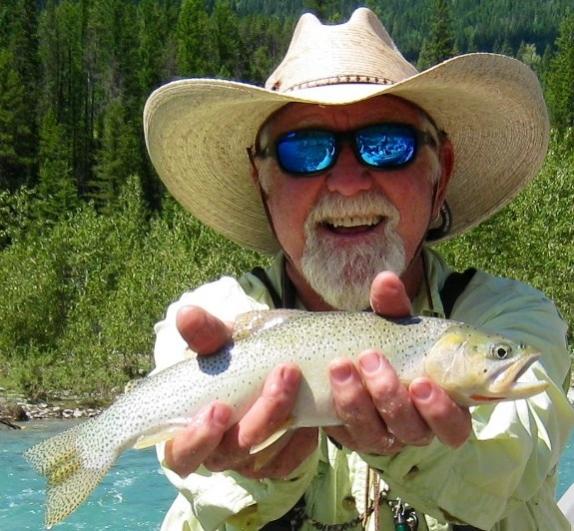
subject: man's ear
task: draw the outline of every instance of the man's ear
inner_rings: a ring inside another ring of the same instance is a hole
[[[250,173],[252,181],[257,187],[259,184],[258,170],[255,161],[255,146],[251,146],[246,149],[247,155],[250,162]]]
[[[253,161],[252,162],[250,170],[250,173],[252,181],[255,186],[259,186],[259,173],[257,168]]]
[[[252,182],[255,187],[259,192],[261,196],[263,203],[265,203],[268,197],[268,192],[262,184],[260,179],[260,175],[259,170],[257,166],[253,152],[253,148],[251,146],[247,151],[250,162],[250,174]]]
[[[447,189],[454,167],[454,150],[450,139],[444,138],[441,142],[439,152],[440,172],[439,179],[437,183],[437,187],[433,215],[433,219],[437,216],[445,199]]]
[[[247,149],[247,153],[250,163],[250,174],[253,185],[261,192],[262,198],[266,198],[266,193],[261,184],[259,176],[259,170],[256,163],[256,158],[254,154],[254,149],[256,149],[252,146]]]

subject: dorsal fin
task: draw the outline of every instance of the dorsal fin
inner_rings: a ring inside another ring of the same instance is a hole
[[[273,310],[260,310],[250,311],[239,315],[236,319],[233,332],[233,341],[240,340],[252,335],[282,324],[289,320],[303,316],[308,313],[300,310],[275,309]]]

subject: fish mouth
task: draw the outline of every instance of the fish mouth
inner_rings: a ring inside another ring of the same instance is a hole
[[[379,214],[362,214],[339,216],[329,216],[319,222],[317,225],[330,233],[338,235],[350,235],[370,233],[385,223],[386,217]]]
[[[510,360],[499,367],[489,375],[489,379],[493,382],[488,386],[487,392],[483,394],[475,394],[470,397],[477,402],[490,402],[504,400],[510,400],[529,397],[539,393],[547,388],[549,382],[518,382],[518,379],[527,371],[530,366],[540,358],[540,353],[534,353],[515,360]]]

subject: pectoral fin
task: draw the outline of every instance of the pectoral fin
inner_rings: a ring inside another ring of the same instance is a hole
[[[284,444],[279,445],[275,443],[282,439],[288,439],[293,432],[291,430],[293,423],[292,419],[288,419],[282,426],[263,442],[256,445],[250,449],[250,454],[255,455],[254,470],[260,470],[268,463],[275,458],[278,453],[284,448]]]
[[[266,439],[260,443],[252,447],[251,448],[249,453],[253,455],[254,454],[259,453],[266,449],[272,445],[280,439],[292,428],[293,424],[293,419],[289,418],[270,436]]]
[[[136,441],[133,446],[134,449],[143,449],[164,442],[173,438],[184,429],[185,425],[190,421],[185,421],[185,423],[175,425],[163,426],[160,428],[146,433],[140,436]]]

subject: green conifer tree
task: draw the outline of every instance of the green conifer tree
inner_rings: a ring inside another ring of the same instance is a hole
[[[130,115],[121,98],[116,98],[109,102],[103,116],[102,140],[101,146],[96,155],[95,175],[91,183],[90,197],[95,201],[97,207],[104,212],[113,210],[123,185],[130,175],[141,173],[141,159],[139,149],[139,120]]]
[[[338,2],[331,0],[303,0],[303,6],[305,10],[314,14],[324,23],[330,22],[334,23],[339,22],[342,17],[340,12],[338,11],[337,6]]]
[[[137,70],[139,81],[139,90],[143,97],[142,100],[148,95],[150,91],[160,85],[162,80],[163,66],[162,62],[163,58],[162,49],[167,38],[166,25],[166,13],[163,7],[155,0],[143,0],[138,4],[137,17],[138,41],[139,42],[138,55],[138,66]]]
[[[217,49],[214,32],[204,0],[182,0],[176,31],[177,45],[177,57],[178,75],[196,77],[215,75],[219,69],[217,63]]]
[[[223,78],[240,78],[240,64],[239,59],[241,48],[237,17],[232,8],[229,0],[216,0],[212,15],[212,23],[215,33],[217,49],[216,55],[219,69],[216,76]]]
[[[22,120],[22,116],[26,114],[26,108],[25,89],[20,75],[15,67],[13,53],[7,48],[0,48],[0,190],[14,190],[26,182],[22,175],[23,168],[30,164],[30,161],[23,157],[20,152],[20,139],[27,137],[30,133],[30,126]]]
[[[8,9],[9,7],[8,2],[2,2],[0,5],[0,48],[5,48],[8,43],[8,34],[10,13]]]
[[[542,84],[546,95],[546,92],[548,81],[547,79],[549,74],[550,67],[553,56],[553,52],[551,46],[547,45],[542,56],[540,67],[540,76]]]
[[[556,53],[550,64],[547,80],[546,93],[553,125],[559,130],[563,132],[574,125],[574,11],[564,18],[556,42]]]
[[[123,182],[132,173],[140,174],[141,161],[146,157],[140,138],[141,128],[142,103],[144,96],[139,68],[141,55],[137,29],[138,14],[135,3],[121,0],[101,0],[91,4],[87,28],[90,43],[88,49],[88,69],[95,81],[93,100],[93,138],[91,154],[94,162],[87,188],[87,195],[93,199],[101,210],[109,210],[116,201]]]
[[[35,180],[37,168],[37,147],[38,143],[36,121],[39,84],[37,29],[37,2],[33,0],[12,0],[5,8],[7,26],[5,30],[6,47],[10,50],[12,67],[18,74],[23,89],[22,94],[24,101],[15,116],[15,128],[12,134],[12,148],[15,152],[14,167],[14,173],[12,177],[12,186],[16,187],[23,184],[32,185]]]
[[[69,145],[65,138],[65,130],[57,121],[53,111],[48,111],[43,118],[40,130],[40,162],[38,192],[39,214],[45,222],[52,223],[57,221],[77,208],[79,204],[76,186],[72,175],[71,160],[69,150]]]
[[[434,0],[431,23],[431,29],[429,37],[423,42],[417,63],[417,67],[422,70],[439,63],[447,59],[456,55],[455,39],[452,27],[449,0]]]
[[[59,2],[55,0],[49,0],[40,18],[39,29],[39,53],[41,61],[42,83],[43,92],[40,101],[39,122],[42,123],[46,114],[53,113],[56,121],[63,130],[62,140],[67,143],[67,150],[72,176],[79,194],[84,195],[91,176],[94,105],[94,96],[96,77],[92,61],[86,47],[86,30],[88,15],[88,0],[63,0]]]
[[[169,30],[171,26],[170,20],[172,8],[170,2],[157,2],[157,0],[142,0],[137,6],[137,65],[133,68],[137,75],[139,86],[139,100],[138,109],[134,111],[134,124],[141,130],[141,124],[135,118],[141,117],[145,101],[152,90],[160,86],[162,82],[171,79],[174,73],[170,65],[171,61],[173,39]],[[146,203],[153,209],[159,209],[164,188],[152,167],[147,155],[143,135],[140,134],[138,143],[141,166],[140,180]]]
[[[514,51],[508,39],[505,37],[499,45],[494,47],[494,51],[503,55],[512,56],[514,56]]]
[[[516,58],[523,62],[529,66],[538,74],[540,73],[541,64],[542,60],[541,56],[537,52],[536,45],[532,43],[526,43],[522,41],[517,52]]]

